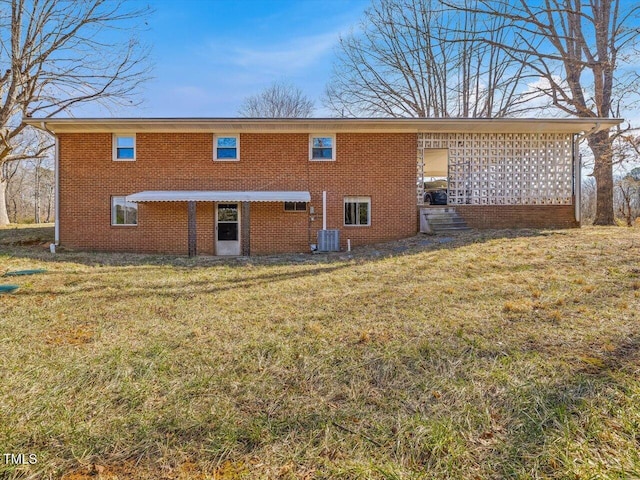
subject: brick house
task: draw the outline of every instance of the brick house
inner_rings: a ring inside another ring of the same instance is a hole
[[[580,162],[577,145],[584,135],[619,124],[618,119],[167,119],[30,119],[25,123],[52,133],[56,140],[56,245],[88,250],[146,252],[181,254],[242,255],[309,251],[318,246],[319,231],[337,232],[340,248],[410,237],[417,233],[425,179],[444,176],[448,185],[448,203],[474,228],[560,228],[579,226]]]

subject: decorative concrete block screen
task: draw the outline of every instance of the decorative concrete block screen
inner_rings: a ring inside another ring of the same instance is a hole
[[[525,134],[471,133],[458,134],[438,133],[418,134],[418,203],[423,204],[424,172],[429,169],[424,164],[424,149],[448,149],[449,172],[448,177],[448,201],[449,205],[464,204],[491,205],[566,205],[572,203],[573,183],[573,169],[572,138],[570,134],[537,133]]]

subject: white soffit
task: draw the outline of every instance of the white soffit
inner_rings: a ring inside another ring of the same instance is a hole
[[[527,118],[503,118],[499,119],[435,118],[418,119],[412,118],[347,118],[271,119],[235,118],[67,118],[59,119],[27,118],[24,122],[38,128],[45,128],[55,133],[112,132],[133,132],[168,133],[173,132],[262,133],[266,132],[285,133],[317,133],[321,132],[386,133],[578,133],[590,131],[596,127],[600,129],[608,129],[622,123],[624,119],[576,118],[563,119]]]
[[[196,201],[221,202],[311,202],[310,193],[303,191],[143,191],[126,196],[126,200],[130,202],[172,202]]]

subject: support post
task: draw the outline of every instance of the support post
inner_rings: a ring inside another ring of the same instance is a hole
[[[241,254],[244,256],[250,256],[250,202],[242,202],[241,211]]]
[[[188,254],[190,258],[196,255],[197,245],[196,215],[196,201],[188,201]]]

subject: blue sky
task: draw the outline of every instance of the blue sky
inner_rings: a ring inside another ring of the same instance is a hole
[[[148,20],[148,31],[141,33],[141,39],[152,47],[153,77],[143,88],[144,103],[138,108],[121,111],[118,115],[154,117],[234,117],[244,97],[260,92],[264,87],[277,80],[285,80],[301,88],[307,96],[316,102],[316,116],[326,116],[330,113],[322,108],[321,98],[325,85],[329,78],[335,49],[340,35],[348,33],[360,20],[370,0],[153,0],[152,5],[155,11]]]

